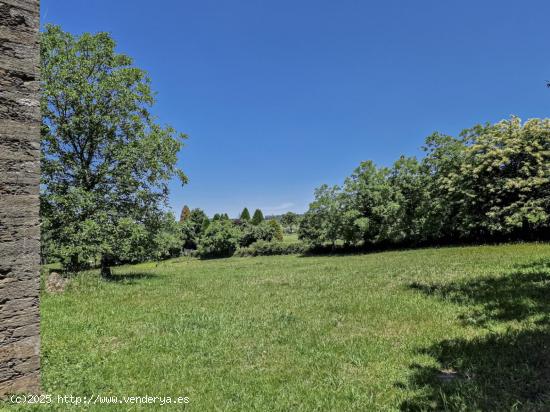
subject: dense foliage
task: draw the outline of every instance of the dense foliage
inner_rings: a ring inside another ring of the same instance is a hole
[[[294,233],[297,229],[299,225],[301,219],[300,215],[297,214],[293,212],[288,212],[286,213],[280,217],[280,222],[283,227],[284,231],[287,233]]]
[[[232,256],[239,244],[239,240],[240,234],[237,228],[232,221],[225,219],[219,219],[213,221],[208,227],[200,240],[198,247],[199,256],[204,258],[225,257]]]
[[[236,250],[235,256],[246,257],[260,256],[279,255],[301,254],[307,251],[306,246],[301,242],[286,243],[279,241],[273,241],[269,242],[264,240],[260,240],[253,243],[247,247],[242,247]]]
[[[195,208],[197,209],[190,210],[187,218],[182,221],[180,219],[181,241],[181,245],[182,249],[196,249],[201,236],[206,230],[209,224],[209,220],[206,214],[201,209]]]
[[[169,180],[176,176],[184,183],[187,177],[176,167],[177,155],[182,146],[184,136],[170,127],[160,127],[149,112],[154,102],[149,79],[144,71],[135,67],[131,58],[115,51],[115,43],[108,33],[86,34],[77,37],[62,31],[58,26],[47,26],[41,36],[41,65],[42,157],[41,208],[43,240],[48,243],[43,249],[70,269],[78,269],[99,259],[103,262],[134,261],[163,256],[171,253],[177,233],[173,216],[167,216],[165,210]]]
[[[271,225],[266,222],[262,222],[258,225],[254,225],[247,222],[242,221],[238,226],[240,234],[239,241],[239,245],[243,247],[248,246],[253,243],[260,240],[269,242],[277,237],[277,232],[275,228]]]
[[[191,212],[188,206],[186,204],[182,209],[179,222],[181,223],[187,220],[190,216]]]
[[[548,237],[550,232],[550,119],[532,119],[524,123],[514,117],[492,125],[479,126],[466,130],[457,138],[436,133],[427,138],[424,149],[427,155],[420,161],[415,158],[400,157],[390,168],[377,168],[372,161],[363,162],[341,186],[322,186],[315,190],[315,199],[300,223],[299,237],[314,246],[343,244],[354,245],[409,244],[532,239]]]

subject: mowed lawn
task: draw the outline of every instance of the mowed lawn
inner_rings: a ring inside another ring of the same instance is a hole
[[[188,258],[116,268],[117,281],[101,281],[95,272],[82,274],[74,279],[68,291],[60,295],[42,294],[43,391],[49,394],[190,397],[186,410],[285,411],[357,411],[445,409],[450,410],[550,410],[550,244],[520,244],[512,245],[409,250],[356,255],[312,257],[286,256],[223,259],[202,261]],[[92,410],[183,410],[183,406],[120,405],[79,407]],[[59,410],[75,410],[74,406],[55,406]]]

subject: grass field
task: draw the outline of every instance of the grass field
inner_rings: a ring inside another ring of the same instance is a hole
[[[316,411],[443,410],[550,410],[550,245],[538,244],[410,250],[346,256],[307,257],[285,256],[209,260],[181,259],[114,269],[118,281],[101,281],[94,272],[79,275],[65,294],[42,296],[43,390],[49,394],[141,396],[189,396],[187,410],[284,411]],[[81,408],[93,410],[182,410],[182,407],[113,405]],[[75,410],[73,406],[57,406],[57,410]]]

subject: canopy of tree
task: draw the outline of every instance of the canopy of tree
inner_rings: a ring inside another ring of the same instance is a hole
[[[149,79],[144,71],[133,66],[132,58],[115,52],[115,43],[108,33],[86,34],[77,37],[62,31],[58,26],[46,26],[41,38],[42,136],[42,165],[41,210],[46,254],[61,260],[65,266],[77,269],[100,257],[105,261],[131,261],[168,255],[179,239],[174,217],[165,212],[169,180],[175,176],[185,183],[187,177],[176,167],[177,155],[182,147],[185,136],[168,127],[160,127],[149,112],[154,102]]]
[[[188,206],[186,204],[182,209],[180,216],[180,224],[188,219],[189,219],[191,212]]]
[[[241,213],[240,218],[240,220],[246,221],[250,221],[251,217],[250,216],[249,210],[245,207]]]
[[[256,209],[253,215],[251,223],[255,225],[257,225],[261,223],[264,219],[264,217],[262,212],[260,209]]]

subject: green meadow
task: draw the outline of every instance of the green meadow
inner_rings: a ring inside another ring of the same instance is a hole
[[[188,396],[188,405],[80,405],[83,410],[307,411],[464,410],[548,410],[550,406],[550,335],[549,330],[550,244],[532,244],[406,250],[357,255],[312,257],[282,256],[204,260],[186,258],[114,268],[115,281],[104,281],[94,272],[84,272],[74,277],[67,291],[57,295],[42,293],[43,392],[51,395],[98,396]],[[39,410],[75,410],[74,406],[55,403]]]

